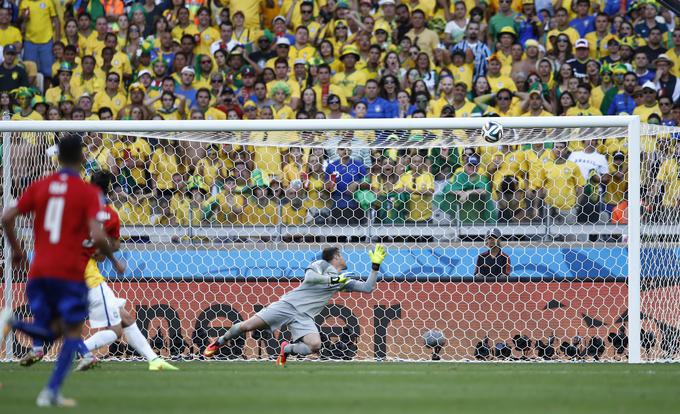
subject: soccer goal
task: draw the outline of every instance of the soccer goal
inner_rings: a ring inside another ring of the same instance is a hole
[[[123,299],[156,350],[164,356],[196,360],[212,340],[300,284],[306,267],[327,246],[340,245],[353,278],[367,277],[371,267],[367,252],[378,241],[389,250],[376,290],[370,295],[341,293],[315,318],[323,341],[320,360],[531,360],[680,361],[680,129],[642,124],[636,116],[615,117],[469,118],[357,120],[244,121],[2,122],[3,204],[9,206],[31,181],[55,168],[54,142],[65,133],[81,134],[87,147],[84,175],[108,169],[117,179],[108,198],[122,219],[122,246],[119,255],[128,263],[126,275],[117,277],[107,262],[99,265],[114,292]],[[284,326],[280,332],[259,331],[229,343],[218,355],[218,359],[275,359],[280,341],[291,336]],[[25,272],[13,268],[4,244],[4,298],[19,315],[29,315],[24,298]],[[6,359],[18,359],[31,347],[26,337],[11,337],[4,346]],[[494,144],[485,141],[480,130],[489,120],[501,123],[504,132]],[[105,350],[109,358],[136,358],[122,341]],[[28,221],[18,224],[26,250],[32,250]]]

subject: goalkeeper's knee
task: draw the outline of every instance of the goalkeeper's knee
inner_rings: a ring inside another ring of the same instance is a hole
[[[315,339],[306,341],[305,343],[309,346],[311,353],[317,353],[320,351],[321,347],[321,342],[319,338]]]

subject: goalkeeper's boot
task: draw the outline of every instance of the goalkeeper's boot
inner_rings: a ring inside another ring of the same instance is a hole
[[[81,359],[75,369],[75,371],[85,371],[93,368],[97,366],[99,362],[98,358],[96,356],[92,355],[90,356],[86,356]]]
[[[37,406],[42,407],[74,407],[77,405],[75,400],[66,398],[59,393],[55,393],[47,389],[43,389],[38,396],[36,400]]]
[[[286,362],[287,360],[287,356],[285,352],[285,347],[290,343],[284,340],[281,344],[280,353],[276,361],[276,365],[279,366],[285,367]]]
[[[35,351],[31,350],[28,354],[23,357],[19,362],[22,367],[29,367],[40,361],[44,358],[44,352],[42,351]]]
[[[210,358],[216,354],[222,346],[219,342],[219,339],[213,342],[207,347],[206,348],[203,353],[203,357]]]
[[[178,370],[180,369],[176,367],[159,357],[158,357],[150,361],[149,362],[149,371],[167,371]]]

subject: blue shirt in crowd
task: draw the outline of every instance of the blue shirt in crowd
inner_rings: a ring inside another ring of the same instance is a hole
[[[618,93],[614,98],[610,106],[608,111],[608,115],[618,115],[622,113],[625,113],[632,116],[634,110],[636,106],[634,99],[629,95],[625,93]]]
[[[347,191],[348,185],[354,182],[359,183],[363,180],[367,173],[367,169],[363,163],[351,158],[347,164],[343,164],[341,160],[337,160],[330,163],[326,168],[326,181],[331,180],[330,176],[334,173],[337,173],[336,178],[336,189],[331,195],[335,208],[358,208],[358,203],[354,200],[352,192]]]

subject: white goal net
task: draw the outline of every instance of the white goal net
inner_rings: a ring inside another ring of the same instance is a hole
[[[84,176],[108,169],[117,178],[109,198],[122,220],[122,246],[119,255],[127,264],[126,274],[117,277],[108,262],[99,265],[113,291],[122,298],[156,351],[169,358],[197,359],[211,340],[300,284],[306,267],[326,246],[340,246],[354,278],[367,277],[371,267],[367,252],[379,241],[389,250],[376,288],[371,294],[341,293],[315,318],[323,341],[321,360],[608,360],[639,361],[680,360],[680,212],[680,129],[640,124],[635,117],[561,118],[495,118],[505,127],[501,141],[489,145],[479,132],[487,119],[354,120],[269,122],[265,121],[68,123],[3,123],[3,202],[7,206],[34,180],[54,169],[53,143],[66,131],[79,131],[88,148]],[[285,326],[280,332],[258,331],[231,342],[217,355],[218,359],[268,359],[276,356],[281,341],[291,335]],[[12,269],[4,247],[4,305],[9,299],[18,316],[30,316],[24,297],[25,275]],[[6,355],[18,359],[31,348],[28,338],[18,335],[7,342]],[[138,358],[123,340],[100,352],[110,358]],[[25,248],[31,250],[30,220],[18,224]]]

